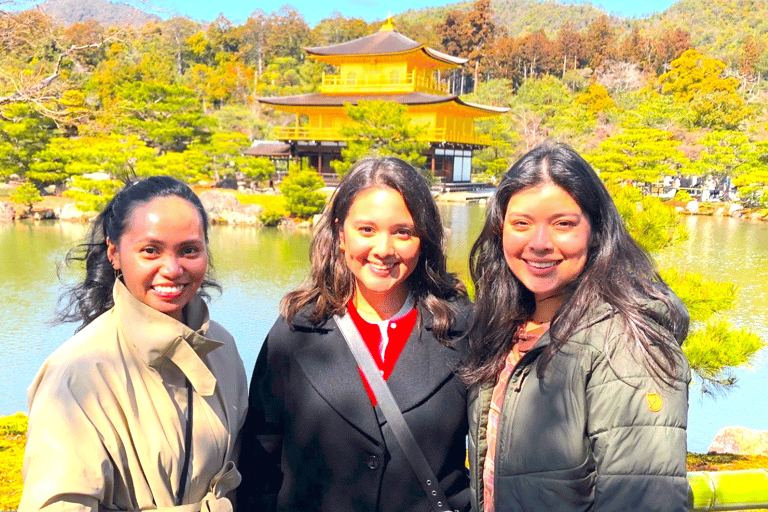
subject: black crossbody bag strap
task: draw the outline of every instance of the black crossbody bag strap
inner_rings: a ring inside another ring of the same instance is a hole
[[[192,446],[192,434],[193,412],[193,399],[192,386],[188,379],[186,380],[187,396],[187,413],[185,433],[185,455],[180,478],[180,482],[175,502],[177,506],[182,505],[186,487],[190,463],[190,458]]]
[[[430,501],[434,510],[440,512],[451,512],[450,505],[421,449],[417,443],[400,410],[388,386],[382,377],[378,367],[350,316],[347,314],[342,317],[338,315],[333,316],[341,332],[364,374],[369,385],[374,394],[381,409],[405,455]]]

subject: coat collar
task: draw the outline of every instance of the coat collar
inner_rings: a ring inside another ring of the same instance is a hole
[[[201,297],[195,296],[185,308],[188,326],[146,305],[133,296],[121,281],[117,280],[112,291],[115,305],[112,311],[121,334],[134,348],[139,357],[149,366],[158,368],[170,360],[183,372],[197,392],[204,396],[212,396],[216,385],[216,379],[201,358],[224,344],[206,337],[209,324],[208,309]]]
[[[335,322],[332,318],[318,326],[309,327],[305,316],[298,314],[292,324],[296,330],[312,329],[324,335],[312,337],[310,343],[295,353],[296,360],[316,391],[343,417],[378,443],[383,443],[379,421],[362,382],[357,363]],[[434,393],[453,376],[453,370],[458,364],[462,354],[453,346],[445,346],[437,341],[432,333],[433,317],[419,307],[419,318],[387,382],[402,412],[406,412],[416,407]]]

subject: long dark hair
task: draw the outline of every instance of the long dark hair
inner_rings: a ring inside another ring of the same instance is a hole
[[[570,294],[553,318],[550,328],[550,342],[538,363],[538,374],[542,375],[549,362],[577,329],[591,305],[602,302],[609,304],[617,314],[624,328],[628,345],[639,344],[652,373],[665,380],[673,378],[677,362],[672,346],[675,337],[684,339],[688,326],[688,319],[655,269],[648,255],[630,236],[611,197],[600,179],[588,163],[575,151],[566,145],[545,143],[523,156],[506,173],[488,207],[484,226],[470,253],[470,271],[476,290],[475,314],[469,333],[471,353],[460,374],[469,383],[493,382],[503,367],[515,328],[532,317],[535,307],[534,295],[514,276],[504,257],[502,235],[507,206],[511,197],[520,191],[546,183],[552,183],[566,191],[576,202],[589,220],[591,231],[587,261],[579,275],[569,287]],[[655,299],[663,302],[668,310],[670,319],[665,331],[660,329],[641,307],[648,299]]]
[[[354,277],[349,269],[339,248],[339,232],[354,201],[360,192],[373,187],[388,187],[400,193],[414,221],[416,234],[420,239],[420,252],[418,265],[408,278],[407,284],[419,304],[434,316],[434,330],[439,339],[445,340],[456,313],[449,301],[467,296],[464,286],[454,275],[447,272],[444,250],[444,234],[439,212],[425,180],[415,168],[398,158],[388,157],[383,158],[367,158],[358,162],[342,180],[318,222],[310,249],[311,273],[304,285],[286,295],[281,303],[280,312],[290,323],[301,309],[314,302],[313,310],[307,317],[312,324],[318,325],[334,315],[343,313],[355,290]]]
[[[84,280],[68,289],[59,299],[56,322],[81,322],[78,331],[114,305],[112,293],[116,278],[114,270],[107,256],[107,238],[117,243],[121,238],[127,226],[127,222],[132,212],[138,207],[160,197],[176,196],[189,202],[200,214],[205,236],[206,246],[208,245],[208,217],[198,196],[183,182],[168,176],[155,176],[129,183],[114,196],[96,218],[91,226],[84,242],[71,249],[65,257],[65,265],[70,266],[75,262],[84,262],[86,273]],[[212,265],[209,253],[208,262],[208,275],[201,287],[201,295],[208,298],[205,288],[222,289],[211,277]]]

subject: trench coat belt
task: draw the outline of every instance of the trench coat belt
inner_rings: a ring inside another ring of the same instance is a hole
[[[241,476],[235,466],[234,462],[228,461],[222,469],[215,475],[211,481],[209,492],[205,495],[201,501],[194,503],[171,507],[150,509],[154,512],[233,512],[233,505],[225,495],[235,489],[239,484],[241,480]],[[100,507],[100,512],[118,512],[114,509]],[[121,512],[143,512],[140,510],[131,510]]]

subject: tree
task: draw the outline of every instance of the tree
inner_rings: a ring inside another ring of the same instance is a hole
[[[319,62],[306,60],[300,64],[294,57],[276,57],[267,66],[257,86],[257,94],[261,96],[275,96],[285,94],[296,94],[310,92],[317,90],[318,85],[321,80],[322,66]]]
[[[579,104],[585,105],[588,111],[596,115],[614,107],[615,107],[615,103],[609,95],[607,90],[603,86],[593,82],[590,84],[585,92],[578,96],[577,100]]]
[[[628,36],[621,42],[617,51],[617,58],[623,61],[640,65],[649,64],[652,45],[649,39],[648,39],[641,34],[639,26],[635,25]]]
[[[272,13],[266,20],[266,34],[264,50],[265,61],[269,62],[278,57],[292,57],[298,62],[303,62],[305,55],[304,47],[309,46],[310,36],[310,30],[303,17],[298,11],[289,5],[285,5],[276,13]]]
[[[674,174],[689,161],[679,148],[680,142],[673,138],[672,133],[651,128],[626,128],[617,134],[603,141],[590,156],[590,160],[594,168],[599,171],[602,180],[613,183],[626,180],[639,182],[646,185],[657,181],[663,174]]]
[[[560,28],[555,44],[555,51],[562,61],[562,68],[561,77],[564,77],[568,67],[572,65],[571,69],[576,69],[583,54],[583,38],[573,27],[573,22],[569,20]]]
[[[11,196],[11,200],[18,203],[27,205],[28,209],[26,214],[31,214],[34,204],[42,200],[39,190],[31,182],[26,182],[18,187]]]
[[[230,55],[219,59],[219,64],[215,67],[208,66],[203,64],[197,64],[191,68],[185,77],[187,85],[197,92],[198,98],[202,100],[204,113],[211,106],[219,108],[226,103],[233,101],[242,104],[248,100],[253,85],[254,69],[234,60]]]
[[[167,38],[167,43],[175,61],[175,70],[177,76],[182,77],[190,64],[192,53],[187,40],[200,31],[200,24],[187,18],[179,17],[174,17],[164,23],[163,35]]]
[[[343,177],[358,160],[365,156],[395,156],[404,160],[417,168],[423,168],[426,161],[425,153],[428,147],[427,142],[420,142],[419,138],[425,133],[425,128],[413,125],[407,114],[407,107],[393,102],[360,100],[357,105],[348,104],[344,109],[354,123],[341,129],[342,135],[347,139],[346,147],[342,149],[342,159],[330,162],[339,176]]]
[[[30,105],[23,103],[14,103],[0,109],[0,178],[7,177],[14,173],[24,177],[29,170],[30,164],[46,146],[50,139],[55,128],[54,122],[33,109]]]
[[[466,20],[470,28],[470,40],[472,43],[470,50],[466,56],[469,58],[469,64],[474,70],[474,89],[476,92],[479,81],[479,73],[487,71],[490,67],[488,60],[489,50],[492,48],[498,29],[493,21],[494,12],[491,4],[491,0],[475,0],[470,11],[467,15]]]
[[[693,121],[696,126],[724,129],[736,129],[749,112],[742,97],[737,93],[738,79],[723,76],[726,64],[718,60],[706,57],[695,50],[687,50],[677,59],[672,61],[671,70],[660,76],[659,81],[663,94],[670,94],[679,102],[688,104],[693,112]]]
[[[753,143],[754,151],[752,154],[752,160],[738,175],[733,178],[732,183],[738,187],[740,201],[745,207],[754,208],[768,208],[768,140]]]
[[[493,21],[494,12],[490,0],[474,0],[470,12],[452,11],[447,14],[444,22],[436,26],[436,30],[442,37],[442,45],[449,54],[464,56],[469,59],[468,65],[474,77],[473,83],[476,88],[479,78],[479,74],[490,71],[494,66],[490,59],[498,31],[497,27]]]
[[[691,111],[687,106],[676,101],[672,96],[660,94],[649,86],[641,90],[624,95],[619,115],[619,123],[625,128],[636,128],[641,127],[658,129],[664,131],[670,131],[679,126],[691,126],[693,122]]]
[[[517,89],[524,80],[527,67],[523,62],[522,51],[522,45],[520,41],[506,36],[499,36],[490,51],[490,55],[492,64],[491,71],[492,75],[498,78],[504,78],[510,80],[513,89]]]
[[[87,211],[97,212],[102,211],[106,205],[124,184],[116,180],[96,180],[78,176],[74,176],[69,189],[64,192],[64,196],[74,200],[76,208],[82,211],[89,212]]]
[[[250,139],[241,133],[231,132],[229,133],[217,133],[212,136],[210,142],[203,144],[194,144],[190,147],[190,151],[199,151],[205,163],[197,170],[218,182],[225,177],[243,175],[253,180],[258,181],[266,179],[274,173],[274,165],[269,160],[247,156],[242,153],[250,144]],[[186,155],[189,151],[181,154]]]
[[[757,158],[754,146],[744,133],[736,131],[714,131],[706,134],[699,140],[699,144],[703,145],[703,150],[697,159],[693,160],[686,169],[688,173],[703,176],[711,174],[721,176],[733,177],[749,171],[755,166],[762,167],[763,163]]]
[[[159,156],[153,160],[144,162],[137,167],[137,175],[142,177],[158,175],[169,175],[183,181],[193,183],[210,179],[209,169],[210,161],[210,157],[199,150],[190,148],[183,152],[167,152]]]
[[[687,50],[692,49],[691,37],[690,32],[689,32],[678,27],[674,28],[666,28],[658,36],[654,38],[654,45],[651,52],[651,64],[657,73],[663,73],[667,72],[672,61],[678,58]]]
[[[597,68],[606,60],[613,56],[615,42],[616,38],[614,30],[607,15],[602,15],[591,22],[584,37],[585,49],[585,55],[593,69]]]
[[[692,327],[683,347],[694,375],[700,380],[702,392],[709,394],[726,391],[735,384],[736,380],[732,373],[733,368],[748,363],[765,344],[757,335],[745,329],[733,329],[720,315],[733,306],[737,297],[736,288],[732,283],[706,280],[700,274],[684,272],[671,268],[660,271],[664,280],[687,307],[691,320]],[[630,186],[619,188],[609,186],[613,198],[630,234],[647,251],[656,252],[685,238],[686,234],[679,224],[679,216],[671,206],[664,204],[656,197],[643,195],[638,188]]]
[[[255,69],[255,74],[254,81],[258,81],[263,71],[266,31],[266,26],[267,20],[265,15],[262,10],[257,10],[250,15],[244,24],[237,29],[242,33],[240,37],[241,41],[240,52],[238,56],[238,60],[248,63]]]
[[[524,78],[533,78],[542,74],[554,72],[552,58],[554,53],[552,49],[552,45],[543,30],[539,30],[520,38],[521,54],[524,70]]]
[[[754,79],[758,73],[758,67],[761,56],[765,54],[766,50],[766,43],[762,38],[758,39],[753,34],[749,34],[743,43],[740,52],[740,66],[739,70],[742,74]]]
[[[363,20],[359,18],[348,19],[343,17],[338,11],[334,11],[333,17],[321,20],[311,31],[311,35],[315,45],[324,46],[342,43],[366,36],[372,32],[371,27]]]
[[[73,138],[54,138],[30,165],[29,178],[41,186],[52,184],[61,185],[71,177],[97,173],[105,173],[116,179],[118,183],[124,183],[142,174],[141,170],[150,167],[154,168],[155,151],[148,147],[136,136],[116,134],[91,136]],[[89,191],[89,186],[83,189]]]
[[[758,335],[746,329],[733,329],[727,321],[722,318],[722,313],[734,305],[737,294],[736,286],[731,283],[704,279],[700,274],[683,272],[673,269],[662,270],[662,276],[676,294],[688,308],[693,325],[704,325],[692,329],[682,347],[694,374],[700,380],[702,394],[724,393],[736,384],[736,378],[732,373],[734,368],[749,363],[766,344]]]
[[[201,106],[195,97],[194,91],[186,87],[178,85],[170,85],[156,81],[127,83],[118,87],[117,95],[122,101],[122,109],[126,114],[122,120],[128,132],[136,134],[150,146],[161,152],[170,151],[182,152],[190,143],[207,139],[211,119],[204,118]]]
[[[589,113],[584,105],[578,103],[574,94],[562,81],[553,75],[546,75],[540,78],[526,80],[519,88],[511,103],[513,114],[518,117],[518,125],[523,131],[521,138],[526,141],[528,147],[535,145],[547,138],[566,140],[571,140],[592,133],[596,124],[596,119],[594,115]]]
[[[482,119],[477,123],[475,128],[477,134],[490,136],[490,143],[484,148],[474,153],[473,160],[473,180],[496,183],[508,169],[520,148],[520,137],[513,126],[514,118],[508,113],[503,115]],[[511,93],[507,80],[493,79],[480,84],[477,92],[467,96],[466,101],[471,103],[488,104],[500,106],[508,104],[508,100]]]
[[[644,195],[640,189],[631,185],[618,185],[609,183],[608,188],[627,229],[633,238],[644,249],[649,252],[656,252],[664,249],[687,238],[687,233],[680,223],[680,217],[672,206],[665,204],[657,197]]]
[[[39,113],[56,121],[63,119],[57,102],[62,93],[73,88],[73,71],[86,66],[93,52],[97,52],[105,43],[117,35],[104,38],[99,32],[88,29],[94,40],[86,40],[84,35],[77,44],[71,43],[61,40],[50,19],[37,10],[29,10],[16,13],[0,10],[0,107],[16,103],[23,103]],[[83,53],[83,59],[77,58]]]
[[[306,170],[298,168],[294,166],[283,180],[280,186],[280,190],[285,198],[286,205],[286,209],[290,214],[302,219],[307,219],[316,214],[321,212],[326,203],[326,196],[318,190],[324,186],[324,182],[318,173],[312,170]]]

